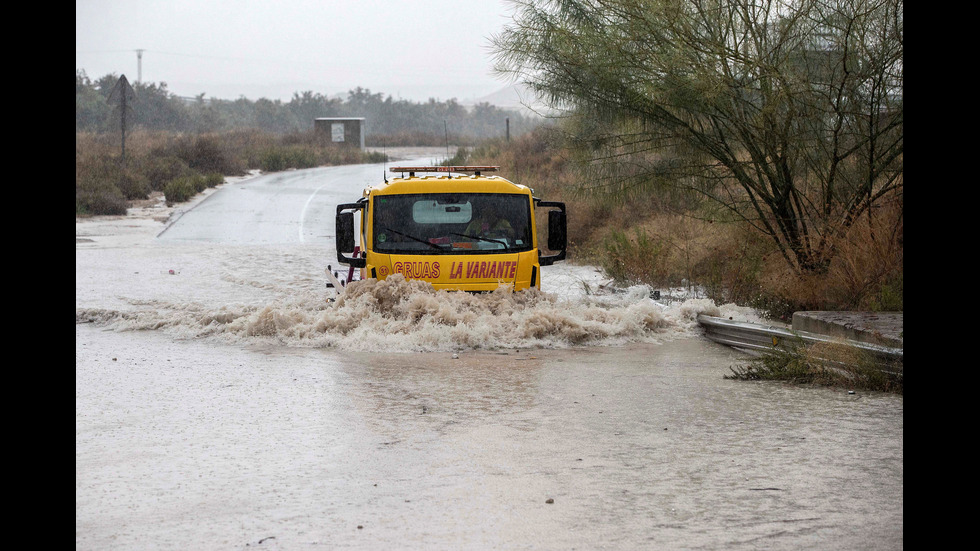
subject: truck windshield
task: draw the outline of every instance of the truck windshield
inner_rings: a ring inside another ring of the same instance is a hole
[[[530,199],[528,195],[463,193],[452,194],[381,195],[373,200],[373,247],[376,252],[390,254],[395,253],[414,254],[519,252],[530,250],[532,245],[531,232]]]

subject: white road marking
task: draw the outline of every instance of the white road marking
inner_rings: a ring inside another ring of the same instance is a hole
[[[304,205],[300,216],[298,233],[299,231],[299,242],[304,244],[305,240],[303,232],[307,210],[313,199],[321,189],[334,182],[326,182],[315,190],[307,199]]]

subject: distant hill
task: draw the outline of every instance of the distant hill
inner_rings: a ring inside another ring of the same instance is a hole
[[[488,95],[462,102],[465,105],[475,105],[481,103],[486,103],[502,109],[516,110],[528,115],[547,115],[551,110],[544,102],[540,101],[530,89],[520,83],[506,86]]]

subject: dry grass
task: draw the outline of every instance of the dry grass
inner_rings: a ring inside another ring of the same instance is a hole
[[[793,310],[846,310],[903,311],[903,208],[901,195],[883,203],[874,211],[870,221],[866,217],[858,221],[847,234],[833,243],[835,254],[826,273],[796,275],[784,265],[776,263],[768,268],[769,280],[766,290],[772,296],[777,297]]]
[[[249,169],[272,171],[320,166],[382,161],[384,155],[364,152],[359,149],[330,147],[311,132],[282,135],[252,130],[241,130],[220,134],[179,134],[160,132],[136,131],[127,136],[125,162],[122,157],[121,134],[76,133],[76,215],[125,214],[127,201],[144,199],[151,191],[165,191],[168,201],[179,202],[189,199],[204,188],[211,186],[215,177],[243,175]]]
[[[577,192],[583,187],[547,127],[508,142],[497,140],[473,149],[469,163],[502,165],[505,176],[534,189],[537,197],[565,202],[568,208],[569,259],[602,265],[611,276],[626,282],[643,282],[659,288],[682,284],[697,285],[718,302],[733,302],[762,308],[775,317],[787,317],[797,310],[902,310],[903,238],[903,208],[901,194],[875,208],[871,220],[860,219],[848,233],[831,244],[835,255],[825,273],[799,275],[788,265],[772,240],[740,222],[710,222],[697,218],[696,204],[650,192],[633,196],[585,196]]]

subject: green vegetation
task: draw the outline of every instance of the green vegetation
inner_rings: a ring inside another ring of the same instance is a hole
[[[628,202],[639,193],[683,197],[703,220],[741,223],[770,240],[787,267],[799,276],[827,274],[855,226],[866,224],[874,228],[873,240],[888,240],[900,234],[895,227],[878,227],[882,210],[903,211],[903,0],[817,2],[770,0],[729,0],[708,3],[667,0],[558,0],[521,2],[513,21],[495,41],[498,70],[522,81],[565,111],[559,131],[580,172],[577,188],[598,195],[615,195]]]
[[[186,175],[175,178],[167,182],[163,187],[163,193],[168,203],[175,203],[184,202],[208,188],[214,187],[224,182],[224,177],[219,173],[211,173],[204,175],[192,172]]]
[[[763,0],[727,0],[713,4],[668,0],[533,0],[519,4],[513,20],[494,41],[497,70],[525,83],[563,113],[555,125],[535,135],[535,144],[518,137],[512,148],[492,144],[474,150],[473,156],[483,162],[509,166],[518,178],[545,195],[570,201],[569,233],[575,256],[603,266],[619,280],[663,287],[685,284],[701,287],[715,300],[757,306],[780,318],[797,310],[902,309],[904,205],[903,0],[815,2]]]
[[[76,215],[125,214],[128,201],[145,199],[153,192],[162,192],[170,203],[186,201],[224,176],[244,175],[248,170],[276,171],[323,166],[384,161],[384,155],[326,144],[313,133],[314,119],[322,117],[363,117],[366,146],[445,146],[447,137],[455,144],[474,144],[489,136],[504,136],[508,118],[512,134],[526,133],[540,121],[483,103],[467,110],[455,100],[419,103],[396,99],[360,88],[350,91],[346,100],[326,97],[309,91],[295,94],[291,101],[205,99],[204,94],[188,100],[171,94],[164,83],[134,83],[136,98],[131,104],[132,112],[127,115],[126,158],[122,159],[119,107],[110,105],[107,98],[120,77],[111,73],[93,81],[82,71],[76,71]]]
[[[904,394],[902,369],[891,369],[872,358],[868,353],[842,345],[832,345],[806,346],[799,344],[785,349],[775,349],[764,354],[748,364],[731,368],[732,374],[725,378],[736,380],[772,380],[785,381],[797,384],[811,384],[858,390],[869,390]]]
[[[152,191],[162,192],[169,203],[185,202],[205,189],[221,184],[226,176],[243,175],[249,170],[277,171],[296,168],[384,161],[384,154],[365,152],[355,148],[337,148],[324,145],[312,132],[280,135],[253,130],[246,130],[214,134],[189,135],[139,130],[127,135],[127,151],[125,161],[120,156],[119,137],[111,134],[76,133],[76,215],[96,215],[125,214],[128,201],[148,198]]]
[[[618,230],[613,230],[604,242],[605,255],[603,263],[609,276],[619,281],[667,281],[669,270],[666,264],[667,256],[664,251],[667,245],[661,238],[651,238],[643,229],[635,229],[633,238],[629,237],[625,232]]]
[[[247,130],[282,135],[301,135],[313,130],[314,119],[324,117],[364,117],[365,146],[445,146],[447,129],[452,144],[471,145],[489,137],[504,137],[508,118],[512,135],[521,135],[541,122],[536,118],[483,103],[467,109],[456,100],[417,102],[401,100],[362,88],[350,90],[345,99],[329,97],[311,91],[297,92],[289,102],[262,98],[253,101],[243,97],[236,100],[207,98],[202,94],[194,98],[180,98],[169,92],[165,83],[131,83],[137,95],[127,119],[132,126],[143,130],[189,134],[219,134]],[[106,99],[120,77],[112,73],[92,81],[83,71],[76,70],[76,133],[119,133],[120,121],[117,107],[108,103]]]
[[[902,310],[903,243],[901,202],[883,204],[872,221],[852,227],[838,243],[838,253],[823,272],[801,274],[787,265],[776,244],[753,226],[736,219],[721,217],[711,204],[687,193],[636,193],[627,200],[581,192],[581,173],[564,145],[560,131],[554,126],[544,126],[511,141],[491,140],[467,151],[468,158],[454,160],[454,164],[499,165],[506,168],[505,176],[534,189],[535,196],[567,202],[569,214],[569,260],[600,266],[622,284],[644,283],[659,289],[685,285],[702,289],[706,296],[719,304],[731,302],[755,307],[775,318],[789,320],[795,310]]]

